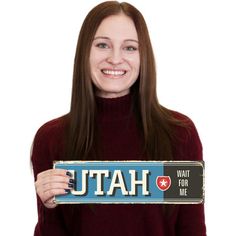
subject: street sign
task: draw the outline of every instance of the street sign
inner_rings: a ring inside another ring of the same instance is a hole
[[[67,170],[71,173],[75,183],[74,187],[68,194],[55,196],[55,203],[59,204],[112,203],[143,203],[172,204],[199,204],[204,202],[204,162],[194,161],[58,161],[54,163],[54,168]]]

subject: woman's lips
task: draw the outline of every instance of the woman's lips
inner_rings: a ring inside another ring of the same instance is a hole
[[[127,71],[125,70],[115,70],[107,69],[103,69],[101,70],[103,74],[110,76],[121,76],[125,75]]]

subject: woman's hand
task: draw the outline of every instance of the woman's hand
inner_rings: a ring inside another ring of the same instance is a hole
[[[57,169],[49,169],[38,174],[37,177],[35,184],[36,191],[41,200],[45,206],[45,207],[50,208],[54,208],[57,206],[54,202],[53,200],[54,196],[59,195],[64,195],[68,193],[68,190],[73,188],[74,181],[70,178],[71,174],[67,170]]]

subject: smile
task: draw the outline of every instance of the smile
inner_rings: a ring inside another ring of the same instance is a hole
[[[125,70],[112,70],[104,69],[102,70],[101,70],[103,74],[108,75],[119,76],[121,76],[127,73],[126,72]]]

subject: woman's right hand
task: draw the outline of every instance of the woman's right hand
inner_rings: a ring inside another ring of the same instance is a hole
[[[54,208],[58,205],[53,201],[55,195],[64,195],[68,193],[68,190],[73,188],[73,183],[74,183],[73,179],[70,178],[71,174],[67,170],[61,169],[49,169],[38,174],[36,179],[35,186],[36,192],[45,206],[45,207],[50,208]]]

